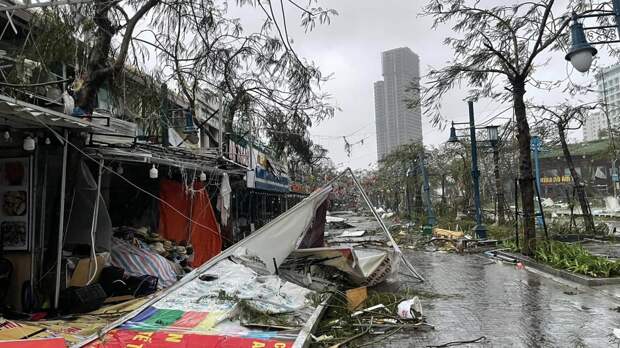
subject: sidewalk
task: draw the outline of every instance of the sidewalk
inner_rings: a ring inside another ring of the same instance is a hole
[[[414,251],[406,253],[409,260],[426,279],[424,284],[417,283],[404,276],[399,284],[385,285],[383,290],[403,290],[407,288],[435,293],[439,297],[422,300],[428,322],[436,328],[432,332],[400,332],[376,344],[382,347],[422,347],[456,341],[472,340],[482,336],[488,337],[485,344],[458,345],[461,347],[616,347],[611,335],[613,327],[620,327],[620,301],[596,289],[568,285],[526,270],[516,270],[513,265],[500,264],[479,255],[459,255],[452,253]],[[371,342],[381,337],[368,337],[364,342]]]

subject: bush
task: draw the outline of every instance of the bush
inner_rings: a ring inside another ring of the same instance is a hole
[[[601,277],[607,277],[620,276],[620,262],[610,260],[606,258],[593,255],[580,245],[560,242],[556,241],[550,241],[548,242],[539,242],[537,245],[534,258],[538,261],[549,265],[555,268],[562,269],[596,278]]]

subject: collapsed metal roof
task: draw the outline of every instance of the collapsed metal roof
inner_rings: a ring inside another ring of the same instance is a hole
[[[105,120],[105,116],[92,122],[84,119],[71,116],[46,108],[32,104],[4,95],[0,95],[0,125],[7,126],[13,128],[41,128],[44,124],[51,127],[58,127],[85,130],[86,131],[110,131],[109,127],[99,124],[102,123],[109,124],[109,120]]]

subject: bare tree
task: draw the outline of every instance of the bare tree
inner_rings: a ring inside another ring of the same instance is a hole
[[[94,34],[92,47],[90,48],[84,73],[81,77],[83,83],[76,98],[76,105],[86,114],[91,114],[96,104],[97,93],[101,86],[115,74],[123,69],[130,49],[133,33],[139,21],[143,19],[147,13],[161,2],[160,0],[151,0],[139,2],[124,1],[95,0],[93,4],[89,6],[92,20],[96,27]],[[120,36],[121,42],[114,58],[112,58],[112,41],[116,36]],[[127,12],[128,9],[134,10],[133,16],[129,16]]]
[[[585,185],[575,167],[572,156],[570,152],[566,138],[566,132],[572,130],[577,130],[582,126],[589,112],[597,107],[596,106],[588,105],[573,106],[567,103],[553,107],[545,106],[532,106],[541,113],[537,116],[538,122],[554,126],[557,131],[557,133],[564,157],[572,177],[574,187],[580,204],[585,226],[586,232],[592,234],[595,232],[595,227],[589,204],[585,192]]]
[[[457,37],[448,37],[443,42],[454,50],[454,58],[446,67],[431,70],[427,77],[429,82],[423,92],[421,103],[426,112],[437,124],[442,121],[440,113],[440,101],[442,96],[455,85],[463,82],[471,88],[470,97],[474,99],[485,97],[512,103],[516,120],[520,162],[519,168],[525,242],[522,251],[526,254],[531,254],[535,246],[534,193],[530,145],[530,130],[524,97],[526,92],[526,86],[533,81],[533,75],[538,57],[547,50],[558,47],[559,43],[566,40],[569,17],[565,14],[555,16],[555,0],[539,0],[492,7],[483,7],[479,1],[447,0],[431,0],[424,8],[423,14],[434,18],[434,27],[444,24],[451,24],[453,32],[461,34]]]
[[[307,141],[306,130],[315,122],[334,115],[334,108],[326,101],[330,96],[317,92],[325,79],[317,67],[298,56],[291,45],[285,15],[287,11],[282,1],[276,10],[271,2],[240,1],[240,5],[254,6],[265,20],[259,31],[246,33],[239,19],[229,17],[226,6],[201,3],[179,4],[162,8],[155,12],[154,21],[160,24],[156,30],[148,29],[153,40],[140,40],[140,44],[154,47],[159,51],[158,60],[164,65],[163,76],[174,81],[193,109],[198,93],[205,90],[215,95],[220,95],[225,101],[223,112],[223,148],[226,153],[229,137],[236,131],[250,133],[254,137],[267,137],[276,148],[278,154],[283,154],[285,149],[296,151],[304,158],[311,152],[312,143]],[[329,22],[330,15],[336,15],[335,11],[318,8],[304,8],[292,1],[286,1],[290,6],[302,14],[301,25],[309,30],[317,23]]]

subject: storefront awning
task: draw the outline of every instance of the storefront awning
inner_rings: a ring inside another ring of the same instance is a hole
[[[43,127],[43,124],[52,127],[57,127],[90,130],[104,131],[109,132],[110,128],[97,123],[108,123],[101,120],[88,121],[84,119],[71,116],[43,107],[25,102],[5,95],[0,95],[0,125],[7,126],[13,128],[36,128]]]
[[[150,163],[180,168],[191,169],[201,171],[222,173],[227,171],[217,167],[217,161],[215,156],[206,154],[198,154],[190,151],[177,148],[165,148],[159,145],[138,144],[138,143],[131,146],[115,147],[95,147],[87,148],[87,152],[97,157],[107,160],[140,163]]]

